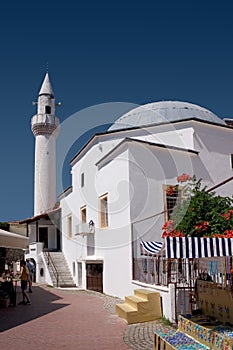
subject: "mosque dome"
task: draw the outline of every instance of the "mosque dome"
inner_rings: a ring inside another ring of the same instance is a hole
[[[108,130],[116,130],[129,128],[134,127],[146,126],[185,120],[194,118],[209,122],[216,123],[222,125],[226,125],[224,121],[212,112],[207,109],[192,103],[177,101],[162,101],[158,102],[155,102],[142,105],[131,110],[122,116],[114,122]]]

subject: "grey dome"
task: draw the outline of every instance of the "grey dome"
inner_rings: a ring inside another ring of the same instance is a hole
[[[125,114],[115,121],[108,130],[126,129],[132,127],[137,127],[149,125],[153,125],[162,123],[166,123],[183,120],[196,118],[202,120],[222,125],[226,125],[224,121],[210,111],[200,106],[191,103],[178,101],[163,101],[159,102],[155,102],[146,104],[135,108]]]

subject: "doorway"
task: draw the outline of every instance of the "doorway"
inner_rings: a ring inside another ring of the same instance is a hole
[[[87,289],[90,290],[96,291],[102,293],[103,293],[103,263],[87,263],[86,266],[86,281]]]
[[[39,242],[45,243],[44,244],[44,248],[47,249],[48,247],[48,228],[46,227],[39,227]]]
[[[61,251],[61,236],[60,231],[61,230],[57,229],[57,251]]]

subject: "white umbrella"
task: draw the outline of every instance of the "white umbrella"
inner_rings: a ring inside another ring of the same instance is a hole
[[[0,247],[8,248],[21,249],[27,249],[29,245],[29,238],[21,235],[10,232],[0,229]]]

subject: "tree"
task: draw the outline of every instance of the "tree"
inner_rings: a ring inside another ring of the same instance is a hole
[[[184,197],[180,204],[176,205],[173,210],[172,219],[165,223],[163,227],[163,238],[167,236],[187,236],[210,237],[233,237],[233,199],[229,197],[216,196],[214,192],[209,192],[206,188],[202,186],[202,180],[196,180],[195,176],[191,177],[186,174],[177,177],[177,182],[186,183],[183,190]]]
[[[2,229],[6,231],[9,231],[9,226],[8,222],[0,222],[0,229]]]

